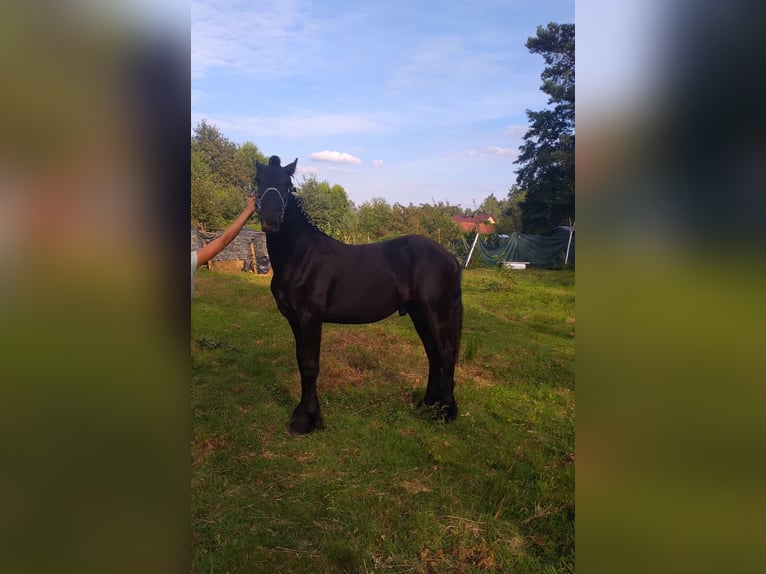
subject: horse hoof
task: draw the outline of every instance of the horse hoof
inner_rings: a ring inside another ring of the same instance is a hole
[[[438,402],[434,399],[430,397],[427,396],[418,402],[417,406],[418,408],[427,407],[431,407]]]
[[[444,417],[445,422],[449,422],[455,420],[458,414],[458,408],[455,402],[447,407]]]
[[[437,418],[442,421],[446,423],[453,421],[457,418],[458,410],[456,403],[451,404],[447,405],[441,404],[438,410]]]
[[[315,427],[310,424],[309,421],[302,417],[300,418],[293,418],[290,424],[289,429],[290,433],[295,434],[307,434],[314,430]]]
[[[457,418],[458,410],[456,403],[448,404],[444,404],[426,397],[418,403],[417,408],[419,409],[423,409],[426,414],[436,420],[446,422],[454,421]]]
[[[324,429],[324,423],[323,418],[319,414],[312,417],[311,415],[305,414],[299,414],[293,415],[289,428],[290,432],[294,434],[307,434],[317,429]]]

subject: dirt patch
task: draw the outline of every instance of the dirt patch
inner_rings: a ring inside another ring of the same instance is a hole
[[[211,270],[222,272],[241,272],[244,264],[244,260],[230,260],[226,261],[210,261],[209,264]]]
[[[424,352],[420,344],[404,340],[391,333],[361,326],[351,326],[343,328],[327,329],[323,336],[319,380],[323,389],[332,389],[362,386],[370,377],[370,373],[374,371],[376,379],[399,381],[407,385],[411,384],[410,377],[404,375],[416,371],[420,372],[423,379],[427,377],[428,367]]]
[[[409,481],[405,480],[400,482],[401,487],[409,494],[417,494],[425,492],[431,492],[432,489],[428,487],[420,481],[415,479]]]
[[[496,571],[497,565],[493,550],[485,540],[477,544],[470,545],[457,541],[451,548],[432,551],[428,549],[422,551],[420,555],[422,566],[416,571],[428,574],[435,574],[445,572],[453,572],[460,574],[470,571]]]
[[[489,369],[483,366],[477,362],[471,361],[464,364],[459,361],[457,365],[455,374],[456,386],[467,383],[471,383],[478,387],[489,387],[497,385],[497,376]]]
[[[192,440],[192,466],[199,466],[208,458],[213,455],[216,451],[227,446],[227,440],[223,437],[218,437],[214,436],[201,439]]]

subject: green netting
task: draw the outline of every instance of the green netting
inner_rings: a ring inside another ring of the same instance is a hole
[[[523,234],[516,231],[506,238],[494,238],[492,242],[478,241],[472,257],[477,257],[486,263],[497,264],[504,262],[526,262],[533,266],[547,268],[556,268],[564,266],[565,259],[570,236],[570,231],[568,227],[558,227],[552,234],[544,236]],[[566,266],[574,267],[575,240],[573,232]]]

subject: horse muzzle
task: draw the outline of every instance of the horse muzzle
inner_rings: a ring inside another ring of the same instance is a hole
[[[278,232],[280,228],[280,222],[276,221],[261,220],[261,224],[262,230],[266,233],[271,233]]]

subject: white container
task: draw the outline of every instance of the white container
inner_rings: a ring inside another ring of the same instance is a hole
[[[504,265],[509,268],[512,269],[519,269],[517,270],[525,269],[528,263],[530,262],[505,262]]]

